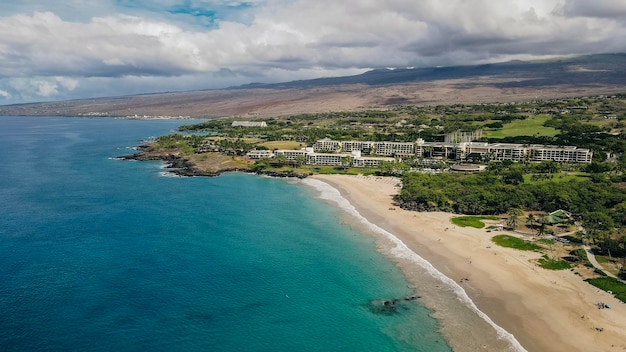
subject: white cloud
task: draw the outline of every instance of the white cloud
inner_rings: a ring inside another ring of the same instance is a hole
[[[15,96],[24,99],[31,99],[40,100],[43,98],[53,98],[58,95],[67,93],[73,91],[80,86],[79,80],[74,78],[57,76],[57,77],[38,77],[32,77],[12,78],[8,80],[0,80],[0,86],[6,88],[6,90],[1,90],[8,94],[4,97],[10,97]]]
[[[56,82],[57,82],[65,89],[69,91],[72,91],[79,87],[79,84],[78,80],[72,78],[64,77],[55,77]]]
[[[590,17],[595,17],[609,19],[621,19],[622,21],[626,20],[626,2],[622,0],[595,0],[591,1],[587,0],[567,0],[564,9],[564,13],[569,16]]]
[[[290,80],[332,75],[341,72],[358,72],[375,67],[447,65],[560,55],[626,51],[626,3],[621,0],[516,0],[504,1],[482,0],[392,0],[385,1],[287,0],[245,1],[209,0],[63,1],[24,0],[0,8],[0,83],[0,88],[16,97],[62,97],[91,93],[89,82],[98,78],[117,88],[111,90],[120,94],[143,86],[127,82],[160,82],[146,87],[156,89],[184,89],[184,82],[201,89],[199,77],[206,78],[206,88],[258,81]],[[31,82],[18,88],[9,84],[19,79]],[[208,27],[198,18],[211,17]]]

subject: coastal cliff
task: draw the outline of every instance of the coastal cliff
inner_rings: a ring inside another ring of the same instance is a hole
[[[154,148],[150,145],[143,145],[136,148],[141,151],[135,154],[120,156],[119,158],[123,160],[150,161],[162,161],[166,163],[166,168],[175,175],[187,177],[199,176],[214,177],[226,172],[239,172],[254,173],[274,177],[284,177],[307,178],[307,174],[291,171],[265,170],[254,170],[250,161],[240,157],[232,156],[228,156],[218,152],[213,152],[198,154],[184,154],[177,150],[163,150]]]

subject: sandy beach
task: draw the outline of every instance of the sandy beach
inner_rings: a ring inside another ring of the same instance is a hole
[[[432,264],[435,268],[457,284],[452,286],[461,287],[474,303],[488,317],[471,317],[457,321],[445,320],[457,312],[446,315],[437,292],[429,292],[427,288],[418,291],[419,295],[425,292],[423,304],[435,311],[434,316],[440,320],[442,331],[455,351],[501,350],[503,346],[489,336],[498,335],[485,320],[491,320],[512,335],[527,351],[626,351],[626,306],[611,295],[592,286],[571,270],[554,271],[542,269],[532,260],[540,257],[540,253],[521,251],[500,247],[491,242],[492,234],[483,229],[463,228],[454,225],[449,221],[453,214],[443,213],[421,213],[403,210],[393,205],[392,196],[398,192],[398,179],[368,176],[317,175],[312,177],[335,188],[370,222],[392,234],[412,251]],[[423,286],[423,274],[417,274],[415,261],[407,260],[395,254],[394,248],[399,244],[381,240],[381,251],[396,260],[411,284],[417,287]],[[606,302],[612,309],[597,309],[597,302]]]

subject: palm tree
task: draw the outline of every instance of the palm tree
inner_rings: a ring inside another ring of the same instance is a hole
[[[519,222],[519,217],[523,214],[523,210],[519,208],[513,208],[508,212],[508,216],[507,225],[513,230],[515,230]]]
[[[546,232],[546,227],[550,222],[549,215],[546,213],[542,213],[544,214],[541,214],[538,220],[537,220],[539,224],[538,236],[543,236]]]
[[[529,224],[532,229],[534,230],[534,225],[537,220],[533,214],[532,213],[528,215],[526,219],[526,224]]]
[[[352,158],[348,156],[341,156],[340,159],[341,166],[342,166],[344,170],[346,170],[351,166]]]

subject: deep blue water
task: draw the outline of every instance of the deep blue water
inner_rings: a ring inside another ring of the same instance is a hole
[[[368,301],[401,297],[412,293],[398,268],[376,251],[373,239],[341,224],[339,210],[314,197],[313,191],[298,182],[240,174],[229,174],[214,178],[163,177],[159,162],[137,162],[117,160],[113,157],[133,152],[126,147],[136,145],[143,139],[168,133],[183,121],[144,121],[113,119],[0,117],[0,335],[0,351],[13,351],[450,351],[428,311],[414,302],[403,302],[395,314],[380,314],[371,310]]]

